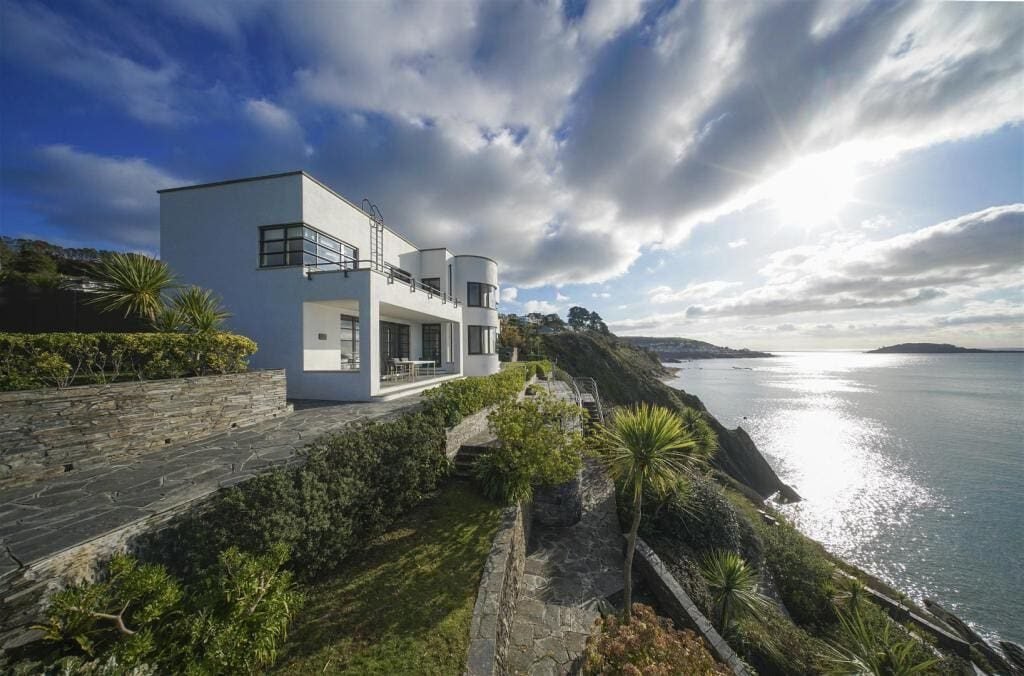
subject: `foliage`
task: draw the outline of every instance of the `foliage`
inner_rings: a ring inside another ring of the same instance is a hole
[[[583,438],[578,423],[581,411],[575,404],[559,400],[542,391],[536,396],[521,401],[505,400],[488,417],[489,426],[501,443],[497,448],[479,458],[474,467],[474,472],[485,494],[495,501],[507,504],[530,499],[534,485],[558,485],[571,480],[582,467]]]
[[[425,392],[423,396],[427,408],[439,415],[447,426],[453,426],[463,418],[484,408],[514,397],[520,392],[534,373],[537,365],[533,362],[519,362],[509,364],[498,373],[488,376],[472,377],[446,382]],[[551,369],[548,364],[545,369]]]
[[[5,245],[0,252],[0,262],[3,268],[3,280],[23,285],[47,287],[57,287],[61,281],[57,262],[36,242],[25,242],[14,251]]]
[[[186,332],[205,333],[211,333],[221,330],[224,320],[231,316],[223,307],[219,298],[209,290],[194,286],[190,286],[178,292],[174,299],[172,307],[174,312],[181,318],[182,330]]]
[[[833,603],[837,609],[853,613],[857,612],[868,600],[867,588],[863,582],[857,578],[836,570],[833,576]]]
[[[389,421],[351,424],[341,432],[324,437],[307,449],[308,461],[299,468],[271,471],[219,494],[206,511],[186,517],[147,543],[151,556],[170,563],[185,575],[209,567],[216,552],[234,545],[248,551],[260,551],[282,541],[292,550],[291,568],[308,580],[338,567],[345,558],[382,532],[436,487],[449,470],[449,463],[444,453],[445,435],[440,419],[428,413],[414,413]]]
[[[688,429],[679,415],[663,407],[641,404],[637,406],[616,410],[608,425],[600,427],[597,433],[596,445],[602,463],[623,494],[630,500],[633,518],[628,537],[624,575],[625,623],[630,622],[632,582],[632,561],[642,513],[643,494],[648,491],[658,495],[665,495],[677,485],[682,477],[707,460],[718,447],[708,443],[709,435]]]
[[[479,581],[502,511],[465,482],[451,482],[400,519],[360,555],[350,558],[335,574],[322,579],[309,590],[309,602],[296,619],[277,670],[291,674],[459,674],[463,672]]]
[[[738,554],[728,551],[716,551],[706,555],[702,562],[701,571],[712,598],[715,624],[723,634],[731,635],[734,622],[741,617],[760,617],[770,602],[758,590],[759,579],[757,573]]]
[[[819,630],[835,623],[835,616],[831,601],[833,592],[832,577],[834,568],[818,545],[801,534],[789,523],[781,520],[778,525],[765,531],[765,562],[781,597],[794,621],[805,628]]]
[[[747,663],[754,667],[760,676],[815,676],[825,671],[826,663],[820,656],[827,644],[797,627],[772,604],[763,610],[760,617],[739,618],[729,638],[730,646],[739,653]]]
[[[56,650],[50,662],[63,661],[68,673],[150,673],[154,667],[164,673],[211,674],[256,673],[276,659],[277,649],[303,597],[293,589],[290,573],[279,570],[289,554],[284,546],[276,546],[263,556],[250,556],[233,549],[223,552],[216,569],[187,588],[157,564],[142,564],[127,555],[117,555],[109,562],[106,580],[69,587],[53,596],[47,624],[40,627]]]
[[[588,639],[584,650],[582,673],[590,675],[612,674],[700,676],[731,673],[724,665],[717,663],[696,634],[688,630],[681,631],[674,629],[670,620],[658,617],[650,607],[636,603],[632,610],[633,621],[627,624],[619,621],[613,614],[596,621],[594,631]]]
[[[871,623],[860,610],[851,613],[839,612],[839,620],[842,637],[840,642],[834,643],[824,657],[830,662],[829,674],[870,674],[876,676],[909,676],[925,672],[938,663],[936,658],[924,658],[920,651],[921,643],[912,637],[896,635],[893,622]]]
[[[588,330],[607,335],[611,335],[606,324],[598,313],[579,306],[574,306],[569,309],[568,314],[568,325],[576,331]]]
[[[705,475],[698,474],[686,478],[670,496],[644,517],[643,532],[655,536],[672,550],[684,547],[700,556],[714,550],[730,551],[739,554],[754,565],[762,563],[763,544],[755,529],[731,502],[717,483]]]
[[[256,344],[248,338],[222,333],[184,335],[180,334],[66,333],[31,334],[0,333],[0,391],[26,389],[50,386],[64,387],[73,384],[104,383],[127,379],[154,379],[242,372],[246,370],[249,358],[256,350]]]
[[[139,254],[129,253],[108,253],[101,256],[95,267],[93,277],[99,284],[99,289],[91,302],[99,306],[105,311],[123,311],[125,316],[136,315],[153,321],[164,306],[164,293],[175,285],[175,278],[165,262]]]

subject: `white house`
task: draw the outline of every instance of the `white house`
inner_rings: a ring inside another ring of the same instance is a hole
[[[254,368],[286,368],[290,398],[360,401],[405,396],[448,379],[498,372],[497,264],[486,256],[454,255],[445,248],[421,249],[382,223],[378,209],[365,201],[359,207],[303,171],[160,190],[161,256],[183,282],[214,290],[231,313],[229,328],[258,342]]]

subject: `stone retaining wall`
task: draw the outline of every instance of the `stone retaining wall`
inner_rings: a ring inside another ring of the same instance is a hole
[[[638,537],[634,560],[635,568],[641,573],[658,600],[662,608],[674,622],[677,627],[691,629],[701,635],[717,659],[724,664],[737,676],[750,676],[751,672],[714,628],[692,601],[657,555],[642,539]]]
[[[479,587],[470,629],[470,643],[465,672],[466,676],[492,676],[510,673],[508,662],[508,651],[516,605],[524,572],[531,519],[529,506],[520,503],[504,511],[501,525],[495,536]]]
[[[0,393],[0,488],[31,481],[67,471],[104,465],[113,460],[131,457],[172,444],[194,440],[285,414],[291,410],[286,401],[286,380],[284,369],[176,379],[77,386],[61,389],[53,388]]]
[[[487,416],[495,407],[491,406],[465,417],[455,426],[446,430],[446,454],[451,460],[456,455],[462,446],[471,439],[480,435],[488,430]]]

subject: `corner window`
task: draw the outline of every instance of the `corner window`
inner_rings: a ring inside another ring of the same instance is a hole
[[[338,269],[355,269],[358,258],[358,249],[306,225],[301,223],[277,226],[265,226],[260,229],[260,267],[280,267],[305,265],[323,270]]]
[[[496,331],[495,327],[468,325],[468,353],[472,355],[495,354],[495,347]]]
[[[468,282],[467,289],[467,305],[474,307],[496,308],[496,287],[485,283]]]

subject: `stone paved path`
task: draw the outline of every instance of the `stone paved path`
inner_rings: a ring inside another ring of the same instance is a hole
[[[593,623],[599,616],[598,607],[603,600],[623,590],[623,565],[622,538],[615,507],[614,487],[593,460],[588,460],[583,475],[583,517],[577,525],[566,528],[547,528],[535,526],[526,564],[522,590],[513,623],[509,658],[514,673],[536,675],[573,673]]]
[[[47,480],[0,491],[0,579],[31,563],[111,531],[211,494],[219,488],[243,481],[268,468],[297,462],[297,452],[317,437],[354,421],[392,417],[421,403],[418,396],[388,402],[351,403],[296,401],[294,413],[188,444],[172,446],[104,466],[75,471]]]

